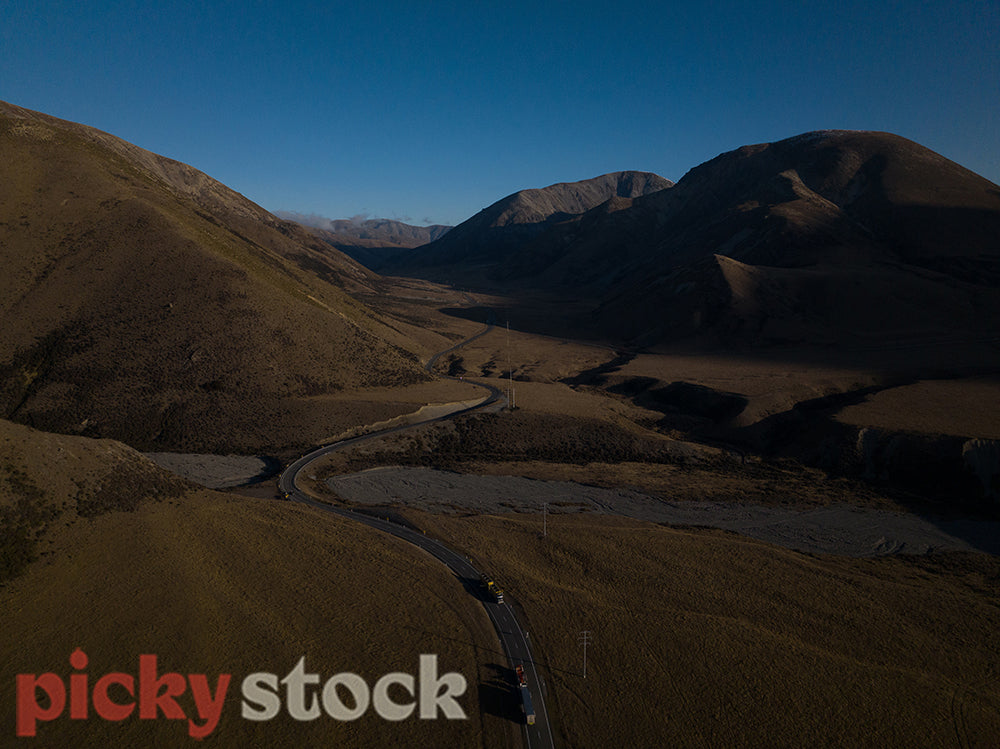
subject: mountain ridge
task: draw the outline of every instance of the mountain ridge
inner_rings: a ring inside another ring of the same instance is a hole
[[[334,235],[381,243],[385,246],[414,247],[434,241],[442,236],[453,227],[445,225],[435,224],[424,226],[413,225],[399,220],[382,218],[348,219],[330,219],[322,216],[301,214],[293,211],[278,211],[274,214],[282,219],[295,222],[309,228],[321,230]]]
[[[627,199],[669,188],[674,183],[651,172],[622,171],[610,173],[582,181],[557,183],[544,188],[534,188],[517,191],[494,203],[452,229],[441,238],[389,266],[392,271],[401,273],[413,268],[439,267],[447,264],[489,260],[491,256],[502,256],[541,233],[550,225],[583,213],[615,197]]]
[[[889,335],[892,326],[984,330],[998,317],[994,289],[1000,285],[1000,188],[984,178],[906,138],[889,133],[835,130],[806,133],[776,142],[744,146],[722,154],[690,170],[672,187],[631,198],[615,197],[582,213],[550,222],[532,235],[518,237],[500,258],[476,255],[478,246],[489,241],[489,229],[466,222],[481,235],[466,240],[467,259],[462,260],[462,247],[452,247],[448,274],[485,291],[518,297],[540,292],[573,301],[590,300],[590,314],[577,317],[577,332],[642,345],[699,335],[728,345],[795,340],[835,341],[861,333],[868,325]],[[443,274],[436,257],[410,271],[427,277]],[[462,237],[459,226],[447,238],[452,242]],[[872,310],[869,317],[859,316],[858,306]],[[934,304],[920,304],[923,294]]]
[[[305,227],[312,234],[324,242],[354,259],[371,270],[378,271],[398,255],[403,256],[407,250],[425,245],[445,235],[452,227],[444,225],[417,226],[391,219],[329,219],[321,216],[301,214],[289,211],[280,211],[275,215]]]
[[[0,340],[1,369],[0,416],[48,430],[114,438],[140,448],[259,452],[322,437],[304,437],[290,415],[313,396],[358,387],[426,379],[406,332],[354,299],[350,293],[374,289],[375,275],[290,222],[283,221],[194,168],[154,154],[98,130],[4,103],[0,108],[0,147],[5,155],[5,188],[0,194],[0,254],[7,272],[1,281],[0,317],[6,334]]]

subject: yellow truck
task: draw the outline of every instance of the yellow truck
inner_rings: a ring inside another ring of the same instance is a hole
[[[503,590],[488,575],[484,574],[481,577],[482,586],[486,589],[487,593],[496,603],[500,604],[504,603],[504,597]]]

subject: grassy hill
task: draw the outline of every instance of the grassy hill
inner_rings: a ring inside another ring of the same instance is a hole
[[[0,282],[0,415],[47,430],[117,438],[135,446],[152,449],[252,452],[308,444],[322,435],[304,433],[295,417],[317,396],[359,388],[412,383],[425,380],[404,323],[382,317],[353,299],[350,292],[370,289],[375,276],[295,225],[281,220],[193,168],[150,153],[98,131],[2,103],[0,107],[0,150],[4,155],[4,188],[0,193],[0,258],[6,271]],[[338,413],[326,406],[327,423],[337,425]]]
[[[500,647],[485,613],[445,568],[404,542],[299,505],[193,489],[170,476],[131,449],[113,441],[47,434],[0,420],[0,560],[6,561],[0,592],[4,636],[0,651],[0,701],[6,744],[14,738],[15,674],[50,672],[69,676],[69,655],[78,647],[88,655],[91,680],[114,671],[136,674],[140,654],[157,654],[159,672],[206,673],[214,690],[218,673],[233,674],[219,725],[205,743],[215,746],[392,745],[503,746],[510,737],[498,716],[493,686]],[[382,674],[397,671],[416,674],[420,653],[437,653],[440,671],[464,674],[469,686],[460,702],[470,719],[385,721],[370,710],[356,722],[344,723],[324,717],[312,722],[296,722],[284,714],[263,724],[240,718],[240,681],[261,670],[284,677],[304,655],[307,669],[325,679],[344,670],[360,674],[371,687]],[[44,746],[173,745],[189,741],[185,720],[77,721],[64,718],[38,726],[37,742]],[[178,700],[185,712],[194,711],[189,691]]]
[[[959,554],[860,560],[802,554],[723,532],[666,527],[622,518],[573,513],[548,515],[546,538],[539,515],[457,517],[406,511],[418,525],[467,549],[504,584],[505,595],[522,608],[548,689],[547,701],[558,740],[572,747],[639,746],[869,746],[902,747],[988,746],[1000,730],[1000,693],[995,676],[1000,665],[995,644],[1000,615],[995,604],[1000,574],[995,557]],[[579,633],[590,631],[585,680]]]

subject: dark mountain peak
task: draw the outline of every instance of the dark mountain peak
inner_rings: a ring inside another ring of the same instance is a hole
[[[674,255],[694,244],[678,240],[677,229],[699,226],[700,244],[711,234],[717,252],[753,262],[793,266],[815,261],[824,254],[850,248],[850,255],[918,262],[941,256],[996,254],[1000,193],[995,184],[918,143],[887,132],[830,130],[806,133],[772,143],[749,145],[720,155],[689,171],[658,205],[671,216]]]
[[[679,183],[686,190],[721,190],[727,193],[752,190],[794,172],[805,188],[843,207],[863,196],[870,201],[876,192],[879,199],[894,204],[927,205],[992,206],[997,195],[995,184],[922,145],[899,135],[876,131],[824,130],[805,133],[772,143],[749,145],[722,154],[690,170]]]
[[[994,328],[1000,308],[1000,190],[991,182],[923,146],[896,134],[870,131],[825,130],[733,149],[692,169],[671,189],[618,189],[633,176],[619,174],[597,179],[605,200],[581,200],[564,214],[556,211],[598,186],[589,181],[523,191],[502,199],[428,248],[441,276],[514,296],[543,292],[593,302],[593,318],[575,322],[607,337],[642,344],[688,336],[753,345],[760,342],[841,340],[855,336],[908,334],[918,338],[933,329],[969,332]]]
[[[521,190],[498,201],[453,229],[418,253],[408,255],[395,269],[412,271],[417,267],[451,266],[500,259],[540,234],[553,225],[580,215],[612,199],[628,200],[672,187],[672,182],[651,172],[622,171],[603,175],[587,180],[554,184],[547,187]]]
[[[653,173],[630,171],[622,171],[607,174],[583,181],[559,183],[543,188],[521,190],[493,204],[475,217],[490,221],[488,226],[504,226],[512,224],[533,224],[581,214],[614,197],[634,198],[671,187],[673,182]]]

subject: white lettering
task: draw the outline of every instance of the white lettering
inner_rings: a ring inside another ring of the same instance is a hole
[[[321,710],[314,695],[307,706],[306,703],[306,685],[319,683],[320,679],[319,674],[305,673],[305,656],[302,656],[292,671],[281,682],[286,685],[287,701],[287,711],[292,718],[301,721],[313,720],[321,716]]]
[[[341,673],[333,676],[326,683],[323,690],[323,705],[328,715],[337,720],[350,721],[358,718],[368,709],[370,698],[368,685],[359,675],[351,673]],[[355,704],[353,709],[348,708],[339,697],[336,689],[337,685],[343,685],[351,695]]]
[[[419,672],[420,684],[420,718],[425,719],[436,719],[438,707],[448,719],[463,719],[467,717],[455,698],[464,694],[467,686],[466,679],[460,674],[453,672],[437,677],[437,654],[421,654]],[[443,686],[443,692],[439,694]]]
[[[301,657],[292,670],[280,682],[277,675],[263,672],[251,674],[242,681],[241,716],[252,721],[272,720],[281,711],[282,701],[280,685],[285,685],[286,711],[295,720],[310,721],[320,717],[324,712],[337,721],[352,721],[361,717],[372,704],[379,716],[386,720],[399,721],[412,717],[419,701],[419,717],[423,719],[437,719],[440,713],[451,720],[468,718],[457,699],[466,692],[467,682],[464,676],[454,672],[438,675],[437,655],[423,653],[419,658],[419,686],[414,676],[400,672],[391,672],[378,679],[372,691],[360,675],[348,672],[335,674],[326,681],[321,691],[310,687],[320,684],[320,675],[306,672],[305,656]],[[397,698],[403,693],[410,698],[398,703],[389,694],[395,684]]]
[[[244,698],[241,709],[241,714],[243,718],[256,721],[263,721],[272,719],[280,712],[281,702],[278,692],[278,675],[261,672],[249,675],[242,681],[242,693]],[[260,708],[255,708],[254,704]]]
[[[388,695],[389,686],[393,684],[400,684],[411,697],[415,696],[413,676],[398,672],[384,675],[376,682],[373,692],[373,703],[376,711],[382,718],[392,721],[398,721],[403,720],[411,716],[417,706],[415,701],[403,704],[395,703]]]

